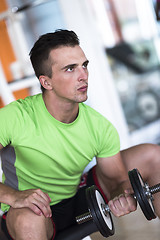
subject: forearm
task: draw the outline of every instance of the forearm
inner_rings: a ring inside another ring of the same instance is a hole
[[[98,167],[96,169],[96,174],[98,183],[100,186],[102,193],[103,196],[106,195],[107,197],[109,207],[113,214],[118,217],[125,215],[131,212],[136,210],[136,202],[135,200],[130,194],[132,190],[131,191],[131,186],[128,177],[128,173],[125,172],[121,175],[119,176],[118,174],[117,178],[112,177],[114,178],[106,177],[110,174],[106,175],[102,173],[104,171],[100,171]]]
[[[128,176],[128,174],[126,170],[124,169],[122,170],[124,171],[116,175],[116,178],[112,178],[108,177],[108,175],[103,174],[103,173],[96,165],[96,176],[100,186],[102,190],[107,197],[108,200],[112,199],[117,196],[124,193],[125,190],[133,191],[130,189],[132,189],[130,183]]]
[[[10,187],[2,183],[0,183],[0,202],[3,203],[7,204],[11,206],[13,205],[11,204],[15,201],[15,197],[14,197],[17,191]]]
[[[118,196],[125,193],[126,191],[131,192],[131,187],[128,179],[126,179],[126,180],[122,182],[118,182],[116,185],[116,187],[110,190],[110,199],[113,199]]]

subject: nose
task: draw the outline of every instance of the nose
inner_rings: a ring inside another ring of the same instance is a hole
[[[80,67],[79,69],[79,73],[78,80],[80,81],[84,81],[88,80],[88,69],[86,68]]]

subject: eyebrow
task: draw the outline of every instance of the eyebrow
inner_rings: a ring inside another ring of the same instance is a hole
[[[78,64],[71,64],[64,66],[62,69],[62,70],[70,68],[76,68],[74,67],[78,66]],[[89,60],[86,60],[85,63],[84,61],[82,65],[87,64],[88,66]]]

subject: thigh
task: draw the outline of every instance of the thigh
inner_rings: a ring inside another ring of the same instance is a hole
[[[122,151],[121,152],[122,159],[128,171],[133,170],[131,169],[136,168],[139,170],[145,181],[149,179],[154,171],[156,174],[158,170],[159,173],[160,167],[160,146],[153,144],[140,144],[124,150]]]
[[[160,146],[152,144],[142,144],[125,150],[121,152],[123,161],[128,171],[134,169],[132,168],[137,168],[139,171],[144,181],[145,182],[146,182],[151,186],[155,185],[160,182]],[[160,192],[159,192],[154,195],[154,202],[153,202],[155,209],[156,213],[160,219],[160,203],[159,205],[160,199]]]
[[[44,239],[52,239],[52,237],[54,234],[53,224],[51,219],[49,218],[45,218],[43,215],[39,216],[37,215],[32,211],[28,208],[14,209],[12,208],[11,207],[6,216],[6,224],[9,235],[11,235],[14,240],[16,237],[17,236],[23,236],[23,234],[29,234],[29,233],[34,236],[36,236],[35,239],[38,239],[38,234],[40,235],[39,239],[43,239],[43,235],[44,237]]]
[[[67,228],[71,226],[72,225],[76,224],[75,215],[75,196],[68,199],[63,200],[57,204],[52,206],[51,205],[52,214],[52,218],[55,224],[56,232],[62,231]]]

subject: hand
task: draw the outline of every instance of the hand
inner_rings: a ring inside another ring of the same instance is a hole
[[[135,211],[137,208],[137,203],[135,199],[134,199],[132,195],[131,196],[128,190],[125,190],[125,193],[120,195],[120,196],[117,197],[112,200],[111,199],[108,203],[110,209],[113,214],[117,217],[123,216],[129,214],[131,212]]]
[[[51,217],[52,215],[50,204],[51,200],[48,194],[46,193],[45,193],[39,189],[28,189],[30,190],[19,191],[15,191],[14,194],[14,200],[11,205],[14,208],[20,208],[27,207],[31,209],[32,211],[38,215],[42,215],[42,214],[46,217]]]

